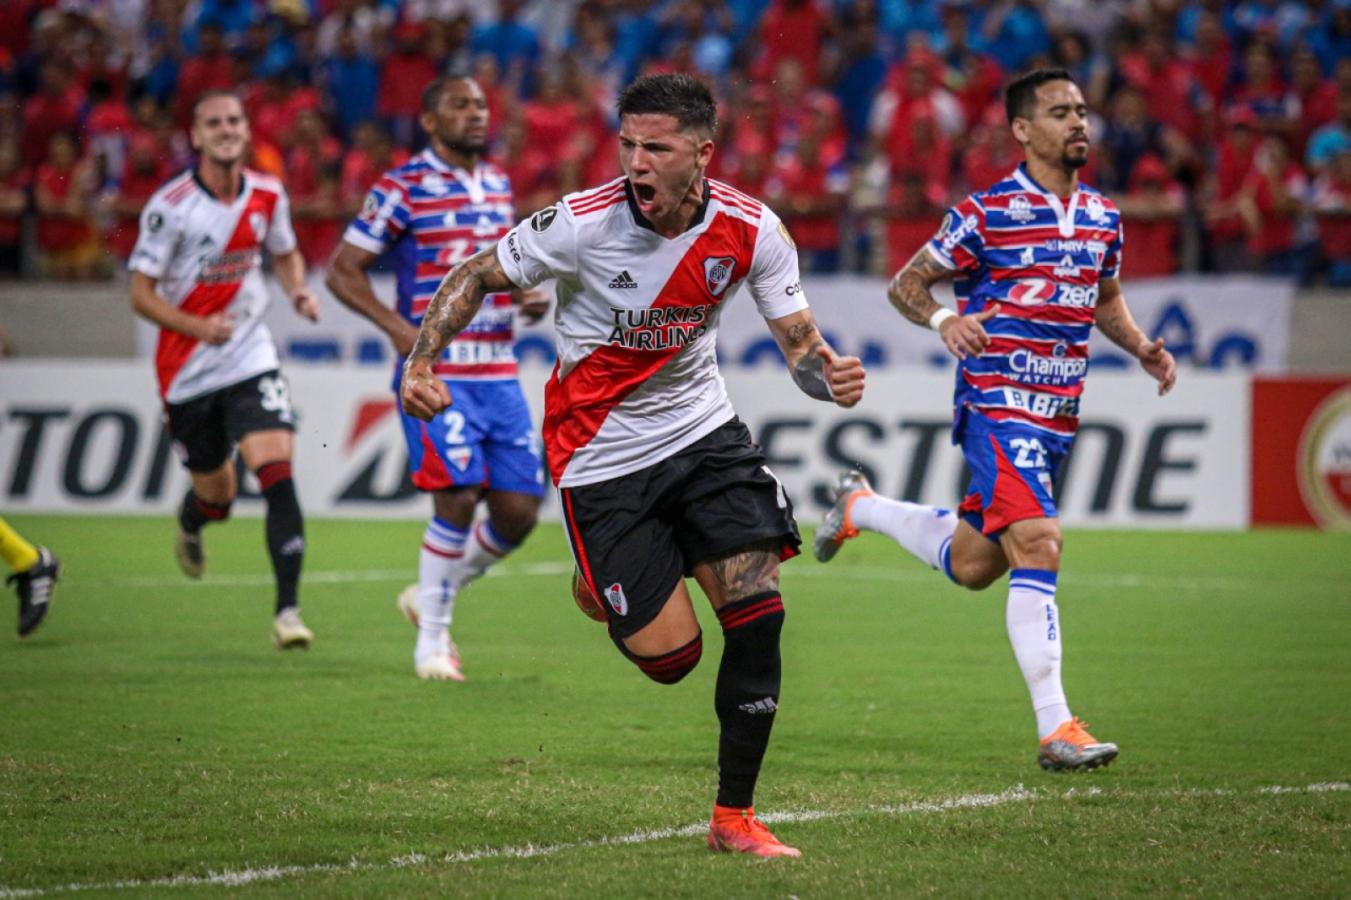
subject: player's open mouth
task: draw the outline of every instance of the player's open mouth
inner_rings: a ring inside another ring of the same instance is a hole
[[[640,207],[645,210],[651,207],[656,197],[656,190],[654,186],[643,184],[634,184],[634,188],[635,196]]]

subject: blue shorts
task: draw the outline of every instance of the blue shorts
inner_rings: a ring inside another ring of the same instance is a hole
[[[1049,434],[1043,430],[1013,422],[999,422],[968,409],[962,411],[956,436],[973,477],[968,492],[959,509],[961,518],[992,539],[1014,522],[1033,518],[1056,517],[1058,512],[1053,495],[1054,480],[1072,445],[1072,437]]]
[[[400,410],[412,481],[418,489],[431,492],[460,487],[484,486],[494,490],[544,496],[545,478],[541,443],[531,421],[530,413],[518,381],[446,381],[453,404],[430,422],[425,422]]]

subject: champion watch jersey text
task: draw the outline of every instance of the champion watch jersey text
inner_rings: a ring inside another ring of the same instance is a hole
[[[1121,264],[1123,236],[1119,211],[1108,198],[1082,183],[1066,202],[1034,183],[1023,166],[985,192],[971,195],[947,213],[928,249],[941,264],[956,270],[955,291],[962,314],[978,313],[994,302],[999,312],[984,326],[991,339],[983,354],[959,362],[955,397],[957,409],[971,408],[995,420],[1015,420],[1054,434],[1072,436],[1078,427],[1079,403],[1088,366],[1088,346],[1101,280],[1117,277]]]
[[[361,212],[344,233],[344,240],[376,254],[393,250],[397,280],[396,310],[413,325],[420,325],[431,299],[449,269],[495,243],[510,227],[514,218],[512,194],[508,177],[493,165],[482,163],[472,172],[446,164],[430,149],[425,149],[402,166],[385,174],[368,193]],[[517,366],[514,351],[514,313],[509,293],[487,294],[477,316],[448,347],[434,371],[442,377],[460,380],[499,380],[516,378]]]
[[[156,369],[161,398],[175,404],[242,381],[279,366],[271,334],[261,320],[270,299],[259,267],[262,247],[279,256],[290,252],[297,246],[290,220],[288,197],[278,180],[246,169],[239,196],[227,201],[215,199],[190,170],[169,181],[152,196],[142,211],[137,242],[128,263],[129,269],[157,280],[156,292],[183,310],[203,317],[225,312],[234,323],[231,338],[222,345],[208,345],[180,332],[162,329],[156,346]]]
[[[513,284],[527,288],[557,277],[556,326],[559,360],[546,389],[544,436],[552,479],[561,488],[603,481],[639,470],[674,454],[729,420],[734,414],[716,366],[715,339],[719,312],[744,283],[766,319],[779,318],[804,309],[796,256],[776,215],[760,202],[718,181],[705,182],[705,200],[688,231],[670,240],[655,233],[634,204],[626,179],[620,178],[596,189],[574,194],[517,225],[497,246],[498,259]]]

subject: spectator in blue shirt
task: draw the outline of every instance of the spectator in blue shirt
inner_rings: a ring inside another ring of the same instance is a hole
[[[495,24],[479,27],[473,36],[472,48],[475,53],[488,53],[494,57],[503,76],[504,83],[523,86],[521,93],[528,96],[534,92],[530,79],[540,55],[540,45],[538,36],[532,28],[517,20],[524,0],[499,0],[499,20]]]
[[[350,141],[353,128],[362,122],[374,119],[380,72],[378,64],[369,56],[361,53],[356,33],[350,25],[345,25],[338,31],[334,56],[324,64],[323,82],[329,96],[336,100],[333,111],[336,123],[343,140]]]

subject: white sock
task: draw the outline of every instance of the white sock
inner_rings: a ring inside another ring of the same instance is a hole
[[[445,651],[448,646],[448,630],[452,619],[454,602],[457,591],[468,531],[451,525],[434,516],[428,523],[419,557],[418,610],[419,621],[415,660],[420,662]]]
[[[1058,609],[1055,600],[1057,572],[1037,569],[1014,569],[1010,572],[1009,591],[1006,612],[1006,622],[1009,638],[1029,691],[1037,722],[1039,738],[1044,739],[1062,723],[1071,717],[1061,681],[1062,650]]]
[[[462,588],[485,573],[487,569],[499,561],[518,546],[501,537],[492,527],[490,521],[484,520],[473,527],[464,545],[464,555],[457,569],[456,589]]]
[[[855,498],[850,510],[850,520],[855,526],[887,535],[924,563],[934,569],[947,569],[945,558],[951,540],[958,524],[958,517],[950,510],[886,498],[875,494]]]

